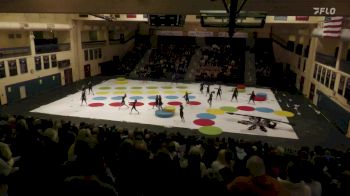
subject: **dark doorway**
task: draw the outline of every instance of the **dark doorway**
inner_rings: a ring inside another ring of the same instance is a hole
[[[73,83],[72,68],[68,68],[70,69],[65,69],[64,72],[65,81],[65,85],[68,85]]]
[[[90,64],[86,64],[88,65],[84,65],[84,68],[85,78],[87,78],[91,77],[91,68]]]

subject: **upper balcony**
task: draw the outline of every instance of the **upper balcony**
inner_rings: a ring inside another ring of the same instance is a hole
[[[52,44],[36,45],[35,48],[36,54],[52,53],[54,52],[69,51],[71,49],[70,44],[71,43],[63,43],[61,44]]]
[[[316,55],[316,62],[318,62],[325,65],[330,66],[334,68],[336,67],[336,58],[334,56],[323,54],[319,52],[317,52]]]
[[[16,57],[22,56],[26,56],[31,55],[31,51],[29,46],[25,47],[21,47],[5,48],[0,48],[0,59]]]

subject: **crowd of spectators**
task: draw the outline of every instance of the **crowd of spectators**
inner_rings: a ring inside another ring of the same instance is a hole
[[[317,146],[313,148],[303,147],[298,150],[273,146],[259,141],[255,142],[250,142],[228,138],[208,138],[196,136],[185,136],[178,133],[156,133],[146,129],[140,129],[130,130],[113,126],[88,124],[83,122],[79,124],[63,121],[54,121],[30,117],[2,115],[0,119],[0,189],[1,195],[91,195],[118,196],[197,195],[284,195],[307,196],[334,195],[347,195],[350,191],[350,151],[341,151]]]
[[[235,77],[238,73],[239,65],[244,67],[243,56],[236,55],[229,44],[214,44],[211,46],[207,46],[202,48],[202,57],[200,60],[200,65],[196,72],[196,80],[201,81],[207,81],[211,82],[216,81],[230,82],[234,82]]]
[[[153,49],[151,54],[149,58],[149,63],[144,65],[140,71],[141,76],[148,78],[156,79],[160,79],[164,78],[169,79],[183,79],[184,75],[187,71],[189,64],[194,53],[196,47],[195,45],[181,44],[171,44],[165,43],[160,45],[155,49]]]
[[[123,75],[128,75],[131,71],[135,69],[136,65],[138,64],[145,54],[146,51],[150,48],[149,37],[140,37],[135,40],[135,45],[133,49],[125,54],[125,55],[122,59],[119,66],[115,67],[118,69],[117,72],[118,74]]]

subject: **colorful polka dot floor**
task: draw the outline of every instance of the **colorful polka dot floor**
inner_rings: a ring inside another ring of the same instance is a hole
[[[250,115],[286,122],[288,123],[288,118],[294,118],[294,111],[282,111],[274,95],[270,89],[266,89],[246,87],[238,94],[238,101],[235,100],[231,101],[233,86],[222,86],[222,98],[217,98],[215,93],[211,108],[207,102],[208,97],[205,93],[201,94],[199,90],[199,83],[186,84],[180,83],[160,82],[132,80],[121,78],[117,78],[97,84],[93,87],[94,95],[87,93],[87,105],[84,103],[81,107],[81,92],[75,93],[47,105],[44,105],[30,112],[34,112],[57,115],[99,119],[158,125],[168,127],[180,127],[184,128],[195,129],[202,134],[207,135],[219,135],[223,132],[246,134],[295,139],[299,139],[291,125],[284,123],[278,123],[275,129],[271,129],[267,128],[267,132],[264,132],[259,129],[252,130],[248,130],[248,126],[237,122],[243,120],[248,121]],[[157,94],[162,95],[163,111],[158,111],[153,105]],[[184,107],[184,112],[185,122],[182,122],[179,113],[179,108],[182,103]],[[249,96],[253,89],[256,95],[255,103],[248,103]],[[130,113],[131,105],[134,100],[138,101],[136,107],[140,114],[134,111]],[[128,105],[121,106],[121,102],[123,94],[127,94],[126,103]],[[189,94],[189,103],[185,103],[184,94],[187,90]],[[212,85],[210,90],[215,92],[219,85]]]

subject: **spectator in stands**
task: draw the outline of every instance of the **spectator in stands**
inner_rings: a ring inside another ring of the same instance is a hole
[[[244,176],[240,176],[235,179],[231,183],[227,185],[228,190],[236,195],[258,195],[262,196],[267,195],[271,196],[272,195],[288,195],[288,191],[284,190],[280,183],[275,179],[267,175],[266,176],[264,162],[259,156],[253,156],[248,159],[246,166],[250,173],[250,176],[246,177]]]
[[[285,180],[279,179],[279,180],[284,187],[289,191],[291,196],[311,196],[311,190],[309,186],[305,184],[305,183],[303,180],[303,169],[300,164],[301,163],[295,163],[291,162],[288,167],[287,170],[287,180]]]

